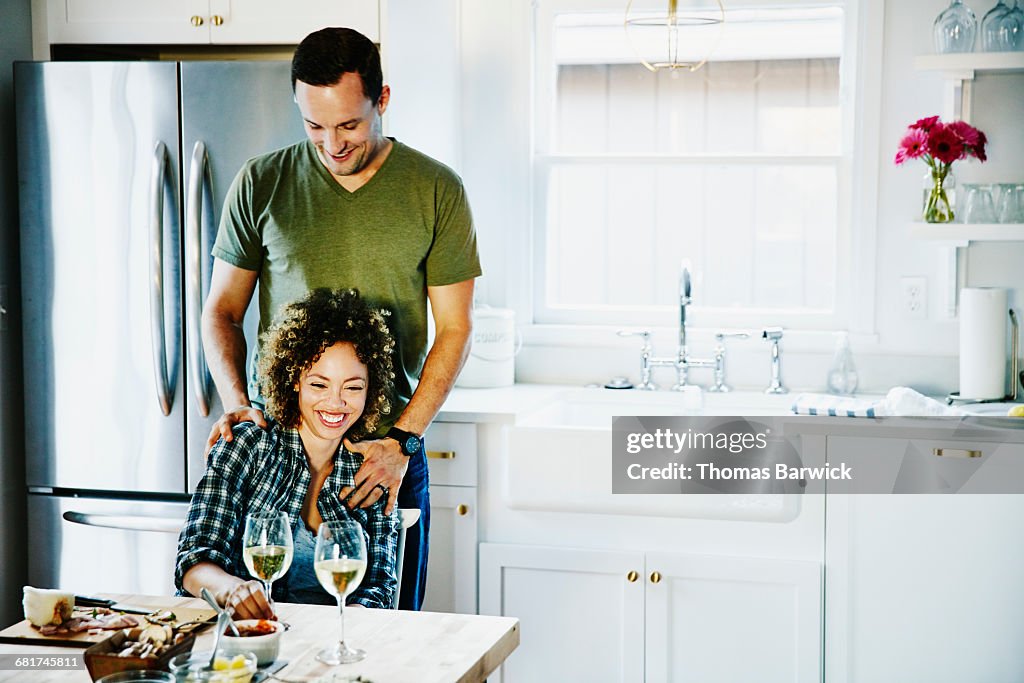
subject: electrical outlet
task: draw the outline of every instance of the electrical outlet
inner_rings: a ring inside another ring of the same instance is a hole
[[[905,318],[910,319],[927,319],[927,292],[926,277],[905,277],[900,280],[901,288],[901,309]]]

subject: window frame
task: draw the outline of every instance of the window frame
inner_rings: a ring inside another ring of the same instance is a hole
[[[678,316],[671,306],[549,306],[545,301],[547,277],[547,191],[550,172],[555,166],[603,163],[610,160],[648,164],[703,164],[716,163],[767,165],[771,163],[823,164],[834,168],[837,175],[837,212],[835,301],[831,311],[812,311],[782,308],[723,308],[694,306],[691,310],[694,328],[754,328],[771,325],[810,331],[848,329],[859,337],[875,337],[874,302],[874,255],[879,151],[881,54],[864,48],[880,43],[884,10],[881,0],[835,0],[844,11],[843,48],[840,60],[841,147],[837,155],[722,155],[700,154],[605,155],[553,154],[548,152],[554,127],[556,70],[548,68],[553,61],[555,15],[592,9],[624,12],[624,5],[616,0],[536,0],[534,16],[534,40],[531,64],[533,84],[532,141],[530,149],[532,218],[530,257],[534,281],[526,307],[534,327],[556,328],[563,333],[578,329],[583,340],[586,328],[612,328],[632,326],[668,329]],[[744,6],[778,6],[764,0],[746,0]],[[792,4],[821,6],[821,2],[794,0]],[[538,341],[550,336],[537,330]],[[527,341],[536,336],[527,332]]]

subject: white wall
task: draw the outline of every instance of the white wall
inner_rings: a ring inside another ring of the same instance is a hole
[[[432,16],[431,22],[457,34],[458,51],[424,55],[422,39],[392,42],[388,60],[397,77],[401,61],[422,67],[426,56],[444,84],[455,73],[460,96],[458,112],[441,131],[416,122],[424,112],[445,112],[448,101],[423,90],[399,129],[397,109],[392,114],[395,133],[412,143],[454,134],[460,157],[454,165],[463,175],[475,213],[485,274],[479,286],[481,301],[516,308],[520,323],[529,320],[532,277],[525,265],[533,248],[530,239],[530,168],[533,31],[532,3],[515,0],[439,0],[433,6],[448,17]],[[914,56],[932,53],[932,20],[948,4],[947,0],[863,0],[862,10],[884,11],[884,36],[872,49],[881,50],[883,67],[878,149],[877,216],[866,216],[877,224],[874,283],[853,283],[854,295],[875,296],[873,332],[853,339],[863,390],[881,390],[897,384],[909,385],[927,393],[943,394],[958,388],[958,323],[943,312],[943,250],[933,243],[913,240],[909,226],[919,209],[923,164],[895,167],[891,161],[906,125],[921,117],[942,112],[943,83],[940,74],[913,70]],[[584,335],[570,334],[563,328],[532,328],[517,362],[518,381],[582,383],[605,380],[613,375],[637,376],[639,357],[636,341],[616,338],[613,328],[593,328]],[[989,135],[989,163],[957,163],[959,182],[1024,181],[1024,74],[980,77],[975,84],[974,123]],[[965,253],[966,285],[1011,287],[1010,305],[1024,310],[1024,243],[991,243],[973,246]],[[792,389],[822,390],[831,355],[830,334],[791,334],[784,342],[783,377]],[[730,344],[729,379],[734,385],[755,388],[768,385],[768,349],[762,341],[753,339]],[[897,299],[900,277],[923,276],[928,281],[929,317],[924,321],[904,318]],[[673,350],[673,320],[651,320],[657,353],[668,356]],[[710,330],[695,330],[691,336],[695,353],[708,356],[714,344]],[[980,18],[992,3],[987,0],[967,0]],[[710,380],[706,371],[695,371],[691,378],[704,384]],[[659,370],[655,379],[669,385],[671,371]],[[393,9],[409,0],[390,0]],[[434,127],[439,116],[427,114]]]

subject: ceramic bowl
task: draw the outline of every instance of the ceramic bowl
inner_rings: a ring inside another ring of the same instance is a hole
[[[211,651],[188,653],[174,657],[170,662],[169,667],[178,683],[249,683],[257,669],[256,656],[250,653],[242,653],[235,655],[229,655],[222,649],[218,649],[216,662],[213,669],[209,669]]]
[[[220,647],[225,653],[232,656],[236,654],[249,652],[255,655],[259,666],[265,666],[274,662],[279,654],[281,637],[285,629],[281,622],[266,620],[249,619],[235,621],[235,625],[242,635],[237,637],[228,629],[221,638]],[[257,635],[268,630],[272,627],[272,631],[263,635]],[[248,632],[255,635],[246,635]]]

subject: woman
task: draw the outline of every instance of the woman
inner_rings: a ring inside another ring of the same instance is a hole
[[[215,595],[219,603],[234,610],[236,618],[272,618],[272,607],[259,581],[249,579],[243,560],[243,531],[247,513],[285,511],[293,528],[294,558],[287,575],[273,584],[274,598],[288,602],[335,604],[335,598],[320,587],[313,571],[313,547],[320,522],[352,519],[363,525],[367,547],[367,571],[361,584],[346,602],[369,607],[391,607],[396,584],[397,515],[384,515],[386,494],[369,507],[348,510],[339,495],[344,487],[353,485],[362,457],[343,448],[343,436],[355,440],[372,433],[382,416],[390,411],[394,341],[380,311],[370,309],[355,291],[319,289],[284,308],[281,319],[266,333],[258,371],[271,422],[267,430],[248,422],[233,426],[233,441],[219,440],[210,453],[207,469],[193,497],[187,521],[180,535],[176,571],[177,588],[197,597],[204,586]]]

